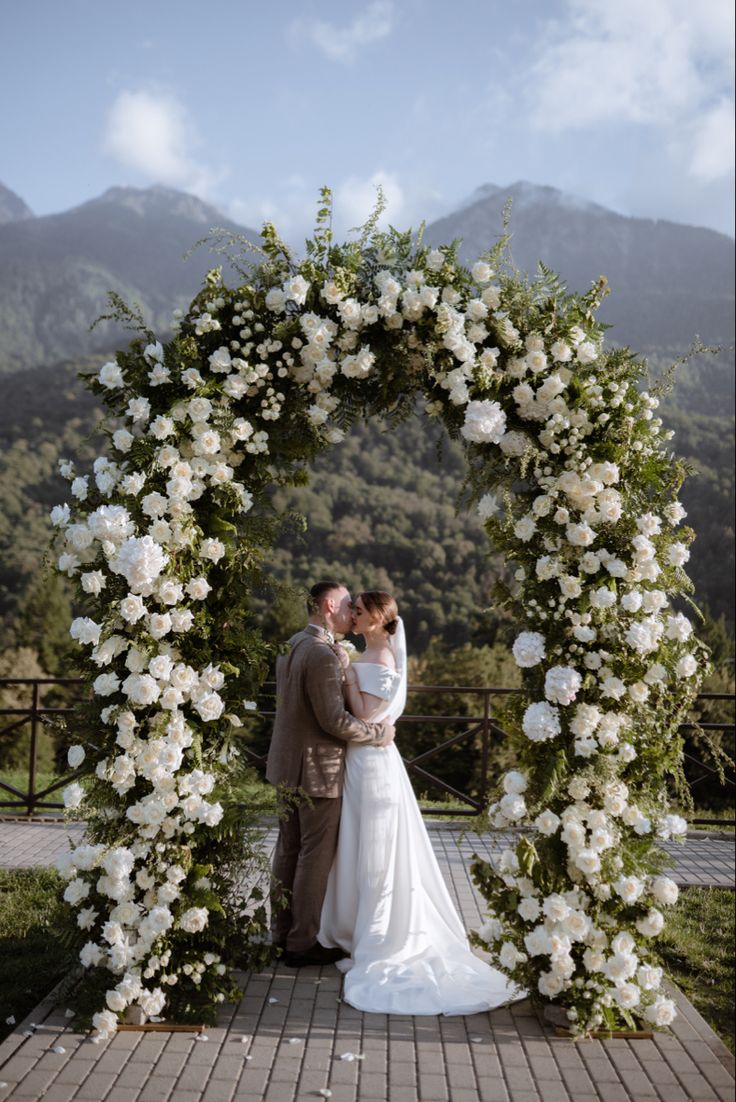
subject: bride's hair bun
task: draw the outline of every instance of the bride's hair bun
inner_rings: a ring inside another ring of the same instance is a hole
[[[398,610],[396,602],[392,595],[384,591],[364,591],[358,595],[366,610],[373,620],[380,620],[384,628],[389,635],[395,634],[398,626]]]

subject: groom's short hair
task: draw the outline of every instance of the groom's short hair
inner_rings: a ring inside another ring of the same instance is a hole
[[[332,580],[324,580],[317,583],[311,587],[307,600],[307,611],[311,615],[318,611],[322,597],[327,593],[344,587],[342,583]]]

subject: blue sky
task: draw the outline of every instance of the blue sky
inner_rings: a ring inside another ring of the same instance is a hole
[[[560,188],[627,214],[668,218],[734,233],[733,9],[727,0],[454,0],[283,0],[279,5],[257,0],[126,0],[125,5],[95,0],[4,0],[0,46],[0,92],[3,104],[0,180],[21,195],[38,215],[70,208],[116,185],[146,186],[156,181],[198,194],[244,225],[256,227],[269,216],[292,241],[309,231],[318,188],[327,183],[335,190],[339,232],[365,218],[380,182],[389,198],[388,219],[402,228],[450,211],[484,182],[507,185],[521,178]]]

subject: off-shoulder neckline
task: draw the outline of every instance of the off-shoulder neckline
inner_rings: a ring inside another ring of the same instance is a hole
[[[372,666],[387,670],[393,674],[398,674],[398,670],[393,669],[382,663],[373,662],[357,659],[353,663],[353,665],[357,665]]]

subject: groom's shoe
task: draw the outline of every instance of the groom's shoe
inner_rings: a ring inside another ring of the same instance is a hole
[[[340,948],[328,948],[317,942],[313,946],[300,952],[286,952],[283,958],[283,962],[287,967],[298,968],[305,966],[318,966],[332,964],[350,955]]]

